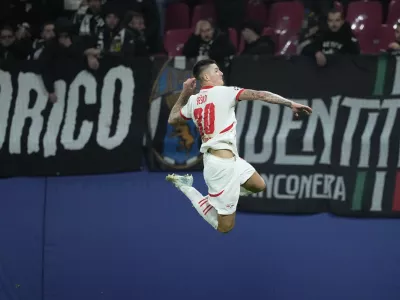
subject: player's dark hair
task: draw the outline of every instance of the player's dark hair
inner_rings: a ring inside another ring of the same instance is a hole
[[[204,69],[205,70],[209,65],[216,64],[216,63],[214,60],[210,59],[205,59],[197,62],[193,68],[193,76],[198,80],[200,80],[200,76]]]

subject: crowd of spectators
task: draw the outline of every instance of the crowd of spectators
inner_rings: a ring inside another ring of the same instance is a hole
[[[96,70],[99,66],[101,58],[107,55],[134,57],[168,54],[163,44],[165,9],[173,0],[91,0],[2,0],[0,10],[0,66],[22,60],[40,60],[45,67],[51,65],[54,59],[67,57],[85,60],[89,68]],[[216,20],[202,19],[195,24],[192,34],[183,45],[182,54],[189,58],[210,57],[219,62],[234,55],[272,55],[277,53],[277,46],[272,34],[265,34],[265,26],[258,20],[246,18],[246,6],[250,3],[258,4],[262,1],[268,6],[279,0],[214,0],[217,15]],[[302,27],[296,37],[297,54],[314,57],[318,65],[323,66],[327,63],[326,55],[334,54],[360,54],[359,42],[349,23],[345,19],[342,11],[335,8],[335,2],[331,0],[302,0],[302,5],[306,8]],[[395,33],[386,50],[395,54],[400,54],[400,24],[395,27]],[[232,40],[228,29],[234,29],[243,45],[240,53]],[[195,0],[185,1],[192,8],[205,1]],[[342,0],[341,4],[345,7],[350,0]],[[382,0],[383,5],[389,2]]]

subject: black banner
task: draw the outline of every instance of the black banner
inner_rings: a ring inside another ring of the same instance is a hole
[[[34,62],[25,62],[11,70],[0,70],[0,177],[21,176],[41,176],[109,173],[140,170],[142,165],[142,145],[151,79],[151,61],[143,59],[123,62],[114,58],[104,58],[101,62],[99,70],[93,72],[87,71],[83,65],[58,62],[54,76],[58,100],[54,105],[48,101],[48,95],[41,78],[36,71],[37,67]]]
[[[288,60],[283,58],[242,58],[233,60],[230,85],[272,91],[312,107],[314,112],[309,118],[295,120],[290,109],[258,101],[254,102],[240,102],[237,108],[239,151],[243,158],[253,165],[263,177],[267,187],[265,192],[240,199],[239,210],[257,212],[292,213],[303,213],[332,212],[340,215],[390,217],[400,217],[400,130],[400,81],[400,71],[395,57],[332,57],[327,68],[319,68],[305,58],[297,57]]]

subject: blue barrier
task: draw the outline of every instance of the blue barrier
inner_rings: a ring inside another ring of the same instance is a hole
[[[142,172],[112,175],[52,178],[8,179],[0,181],[0,300],[100,300],[212,299],[267,299],[348,300],[352,299],[375,300],[397,300],[400,289],[400,224],[398,219],[370,220],[339,218],[324,214],[312,216],[284,216],[238,213],[236,228],[226,236],[217,233],[197,215],[187,199],[164,180],[165,174]],[[201,173],[195,173],[195,185],[200,191],[206,192]]]

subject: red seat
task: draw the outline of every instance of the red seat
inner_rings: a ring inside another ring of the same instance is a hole
[[[377,46],[377,42],[379,35],[381,25],[382,21],[382,7],[380,2],[374,1],[359,1],[355,2],[351,2],[348,6],[347,14],[346,19],[350,24],[352,29],[359,41],[360,47],[362,53],[375,53],[378,51]]]
[[[394,25],[399,22],[400,22],[400,1],[398,0],[394,0],[390,2],[388,12],[387,20],[386,24],[387,24],[390,26]]]
[[[304,8],[301,2],[297,1],[291,2],[279,2],[272,4],[269,14],[269,27],[273,28],[277,31],[284,31],[293,30],[298,32],[302,26],[304,15]]]
[[[211,4],[201,4],[194,7],[193,14],[191,24],[192,28],[195,28],[196,25],[199,20],[205,20],[216,21],[216,14],[214,5],[210,3]]]
[[[266,6],[262,3],[255,4],[251,3],[247,3],[246,14],[246,19],[251,20],[255,20],[259,22],[264,25],[268,25],[268,17],[267,10]]]
[[[269,18],[269,22],[270,26],[274,31],[274,40],[276,44],[276,55],[292,55],[296,54],[296,48],[295,41],[296,41],[298,32],[300,31],[302,26],[304,15],[304,8],[301,2],[297,1],[291,2],[282,2],[274,3],[271,7]]]
[[[180,29],[170,30],[166,32],[164,39],[164,46],[169,56],[177,56],[182,55],[183,46],[191,35],[192,33],[192,29],[188,28],[190,29]]]
[[[275,55],[296,55],[297,53],[297,31],[288,31],[283,34],[279,34],[274,38],[276,46]]]
[[[166,9],[165,18],[165,31],[171,30],[172,29],[176,29],[189,28],[190,26],[190,11],[188,5],[184,3],[173,3],[169,5],[168,5]]]
[[[388,48],[389,44],[395,41],[395,32],[394,27],[386,24],[382,24],[381,26],[379,38],[379,42],[378,47],[379,51],[386,51]]]
[[[353,30],[357,33],[364,31],[364,30],[375,29],[379,28],[382,22],[382,7],[380,2],[374,1],[359,1],[355,2],[351,2],[348,6],[347,14],[346,19],[351,25]]]
[[[274,32],[274,30],[273,29],[269,27],[265,27],[263,30],[263,31],[262,35],[265,36],[273,36]]]

